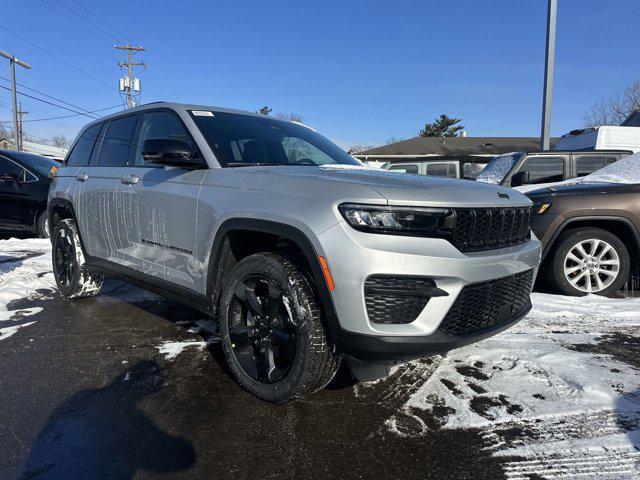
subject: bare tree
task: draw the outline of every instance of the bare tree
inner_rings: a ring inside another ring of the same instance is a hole
[[[352,155],[361,153],[369,150],[375,148],[375,146],[371,145],[353,145],[349,147],[348,152],[348,153]]]
[[[62,148],[68,148],[70,144],[70,141],[66,138],[64,134],[60,134],[58,135],[54,135],[51,139],[52,143],[57,147]]]
[[[294,122],[301,123],[303,122],[304,118],[302,115],[294,113],[278,113],[277,112],[276,117],[280,119]]]
[[[398,137],[392,136],[385,142],[387,145],[403,141],[406,139],[403,137]]]
[[[619,125],[635,110],[640,109],[640,80],[636,80],[633,84],[627,87],[624,91],[609,98],[598,101],[583,116],[585,126],[592,127],[603,125]]]

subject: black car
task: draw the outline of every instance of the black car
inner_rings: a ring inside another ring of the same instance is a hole
[[[0,230],[24,231],[31,232],[42,238],[48,237],[47,218],[46,212],[47,206],[47,199],[51,178],[52,169],[59,166],[58,162],[48,158],[23,152],[0,149]]]

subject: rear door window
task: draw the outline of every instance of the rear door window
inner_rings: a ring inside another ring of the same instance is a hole
[[[529,180],[528,184],[538,184],[556,182],[564,180],[565,164],[565,158],[552,156],[533,156],[527,158],[517,171],[520,172],[529,172]]]
[[[138,118],[137,114],[124,117],[115,119],[110,122],[107,128],[106,134],[102,143],[98,165],[101,167],[119,167],[128,165],[131,154],[132,141]]]
[[[456,178],[457,174],[456,169],[456,165],[451,163],[428,163],[426,170],[426,174],[430,176]]]
[[[97,124],[88,128],[83,132],[73,148],[66,161],[66,165],[71,166],[86,166],[88,165],[95,142],[100,132],[101,124]]]
[[[417,164],[395,164],[397,165],[392,165],[389,169],[389,170],[394,171],[400,171],[404,173],[415,174],[419,174],[419,168]]]
[[[597,170],[618,160],[616,157],[599,156],[587,155],[577,156],[576,163],[576,173],[578,177],[582,177],[592,173]]]
[[[14,179],[20,182],[24,182],[26,178],[26,173],[24,169],[12,161],[5,158],[0,157],[0,181],[7,183],[12,183]]]

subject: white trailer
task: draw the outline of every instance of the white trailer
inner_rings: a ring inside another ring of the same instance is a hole
[[[581,129],[572,131],[562,136],[558,141],[556,146],[556,150],[570,151],[591,150],[630,150],[635,153],[640,152],[640,127],[614,126],[601,126],[597,127]]]

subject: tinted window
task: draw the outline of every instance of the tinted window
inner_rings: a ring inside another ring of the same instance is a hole
[[[134,115],[116,119],[111,121],[107,128],[106,134],[102,143],[98,165],[104,167],[123,166],[127,165],[130,155],[133,136],[137,121],[137,115]]]
[[[148,139],[155,139],[168,138],[182,140],[194,147],[193,143],[189,135],[178,116],[172,112],[164,111],[157,111],[144,114],[138,140],[135,157],[135,165],[144,165],[145,163],[142,157],[142,152],[144,141]]]
[[[208,112],[212,115],[191,115],[211,147],[222,166],[240,166],[244,164],[277,165],[311,165],[334,164],[363,165],[339,147],[312,130],[296,123],[277,120],[268,117],[221,112]]]
[[[24,169],[19,166],[15,163],[5,158],[0,157],[0,177],[7,175],[20,181],[24,181],[25,177],[25,173]],[[0,179],[0,181],[5,181],[3,180]]]
[[[404,171],[404,173],[414,174],[418,174],[419,172],[418,166],[413,164],[406,164],[402,165],[394,165],[389,168],[389,170],[396,171]]]
[[[30,167],[37,172],[44,176],[48,176],[51,172],[51,168],[60,166],[60,164],[54,160],[44,157],[24,152],[12,152],[12,157],[25,165],[26,167]]]
[[[88,165],[91,154],[95,141],[97,138],[100,131],[101,125],[100,124],[87,128],[81,135],[77,141],[73,149],[67,158],[66,165],[73,166],[84,166]]]
[[[561,181],[564,179],[564,169],[565,161],[563,157],[541,156],[537,157],[528,157],[518,170],[520,172],[529,172],[529,180],[528,184],[537,184]]]
[[[594,156],[579,156],[576,161],[576,166],[577,176],[580,177],[585,176],[605,166],[615,162],[618,159],[614,157]]]
[[[480,174],[486,166],[488,164],[482,163],[478,163],[464,162],[463,165],[463,178],[468,179],[476,179]]]
[[[433,163],[431,164],[427,164],[426,174],[430,176],[447,177],[456,178],[456,168],[454,164],[442,163]]]

